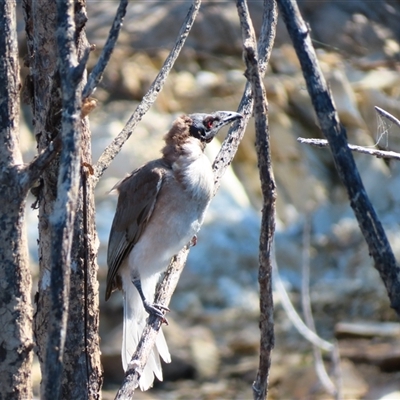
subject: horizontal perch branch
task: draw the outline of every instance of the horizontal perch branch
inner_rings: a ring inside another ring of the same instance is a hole
[[[353,151],[374,156],[380,158],[400,160],[400,153],[392,151],[387,151],[361,146],[356,145],[348,144],[348,148]],[[296,140],[302,144],[308,144],[312,146],[317,147],[323,148],[324,147],[328,147],[329,145],[328,141],[324,139],[309,139],[300,137]]]

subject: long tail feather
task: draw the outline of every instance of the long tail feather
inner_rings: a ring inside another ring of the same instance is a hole
[[[143,306],[142,301],[134,285],[131,283],[124,286],[124,309],[123,332],[122,351],[121,351],[123,367],[125,371],[135,351],[145,326],[148,315]],[[147,363],[139,382],[140,390],[146,390],[153,386],[154,374],[161,382],[163,379],[162,371],[160,357],[161,356],[165,362],[169,363],[171,359],[163,332],[160,330],[154,347],[150,355]],[[145,291],[146,298],[154,299],[154,291],[152,295]],[[144,285],[148,287],[151,285]]]

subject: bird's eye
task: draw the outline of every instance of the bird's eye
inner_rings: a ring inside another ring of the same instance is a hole
[[[212,118],[208,118],[210,119],[206,119],[204,122],[204,124],[207,129],[211,129],[213,125],[213,121],[214,122]]]

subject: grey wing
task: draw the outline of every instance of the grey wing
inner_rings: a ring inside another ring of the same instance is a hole
[[[139,239],[151,216],[156,202],[157,196],[161,188],[166,169],[160,159],[143,166],[135,171],[121,182],[116,188],[119,192],[118,204],[110,233],[107,258],[108,268],[106,293],[105,298],[108,299],[117,285],[117,273],[121,264]]]

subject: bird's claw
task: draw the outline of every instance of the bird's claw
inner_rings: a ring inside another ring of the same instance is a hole
[[[162,319],[162,322],[168,325],[168,321],[165,317],[164,312],[169,312],[170,310],[169,308],[163,305],[155,303],[151,304],[148,301],[144,302],[144,307],[147,313],[151,316],[157,317]]]

